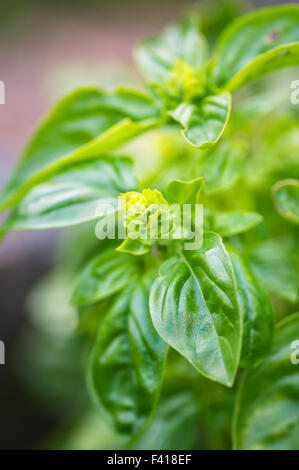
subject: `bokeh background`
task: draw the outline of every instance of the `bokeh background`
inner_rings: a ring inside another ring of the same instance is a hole
[[[139,77],[133,66],[132,47],[139,39],[157,32],[165,24],[196,3],[191,0],[87,0],[11,0],[1,4],[0,21],[0,78],[5,84],[6,104],[0,106],[0,185],[4,183],[35,126],[51,106],[60,96],[76,87],[91,83],[110,88],[119,84],[138,84]],[[0,339],[6,343],[6,365],[0,367],[0,449],[15,449],[38,448],[54,434],[58,435],[69,412],[66,402],[59,399],[67,393],[78,408],[84,407],[87,399],[84,391],[80,361],[76,356],[76,344],[68,344],[66,349],[64,340],[37,358],[31,351],[35,346],[47,342],[40,331],[37,335],[28,317],[28,294],[35,283],[40,280],[51,267],[55,259],[54,250],[58,240],[58,232],[11,233],[0,246]],[[240,10],[285,2],[263,1],[239,2],[214,0],[198,2],[211,21],[210,28],[217,34],[217,15],[221,16],[221,22],[228,21]],[[49,301],[55,317],[55,310],[61,308],[59,296],[54,285],[55,296]],[[68,377],[60,380],[65,373],[63,363],[69,359],[73,364]],[[86,417],[89,427],[96,426],[92,417]],[[39,309],[46,300],[43,296],[34,308]],[[205,26],[209,34],[209,20]],[[43,378],[43,369],[48,374]]]

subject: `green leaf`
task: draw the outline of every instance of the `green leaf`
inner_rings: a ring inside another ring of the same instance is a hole
[[[260,214],[254,212],[233,211],[224,213],[214,214],[213,229],[223,237],[228,237],[243,233],[253,228],[257,225],[262,222],[263,218]]]
[[[78,277],[72,296],[72,303],[79,305],[84,305],[93,303],[110,296],[128,286],[131,282],[136,281],[137,268],[133,257],[129,255],[117,252],[110,248],[95,256],[85,267]]]
[[[281,243],[269,240],[258,244],[251,249],[249,255],[249,262],[252,269],[262,285],[266,287],[269,291],[275,295],[291,302],[295,302],[298,298],[298,282],[297,273],[294,264],[294,257],[291,251]]]
[[[145,431],[133,444],[132,448],[138,450],[142,449],[145,450],[150,449],[181,450],[193,448],[198,424],[198,406],[196,398],[192,392],[188,391],[181,391],[166,396],[158,406],[152,421]],[[184,431],[182,434],[182,428]]]
[[[141,42],[137,47],[135,51],[135,58],[147,81],[154,83],[164,83],[169,76],[176,63],[181,59],[187,64],[192,67],[198,67],[203,65],[207,54],[207,46],[205,40],[199,31],[199,20],[196,14],[186,17],[174,24],[168,27],[160,34],[154,37]]]
[[[143,255],[149,252],[151,248],[152,247],[141,242],[143,241],[139,239],[132,239],[128,237],[116,248],[116,251],[124,253],[129,253],[135,255]]]
[[[271,306],[267,297],[260,287],[251,271],[246,265],[240,256],[235,253],[230,254],[237,282],[240,303],[243,322],[243,338],[240,365],[247,369],[255,368],[269,353],[272,345],[272,341],[274,325],[274,318]]]
[[[78,318],[79,318],[78,325],[78,330],[83,333],[84,336],[89,338],[94,339],[99,329],[99,326],[103,320],[104,315],[111,304],[112,300],[109,296],[103,300],[92,304],[77,306]]]
[[[299,312],[288,317],[278,324],[274,340],[274,346],[270,355],[257,369],[247,373],[240,385],[235,406],[234,425],[233,433],[234,439],[234,445],[236,449],[260,450],[298,450],[299,434],[299,368],[297,362],[291,360],[298,358]]]
[[[213,233],[206,233],[201,250],[181,252],[169,259],[161,266],[159,278],[153,284],[150,299],[150,310],[154,325],[161,337],[182,355],[187,358],[198,371],[208,378],[229,386],[233,383],[240,356],[242,331],[241,316],[237,295],[237,286],[231,262],[220,237]]]
[[[8,219],[4,226],[4,230],[16,230],[21,229],[30,230],[54,228],[74,225],[93,220],[118,210],[118,205],[120,193],[130,191],[136,187],[132,171],[132,163],[130,159],[107,156],[81,163],[76,163],[66,167],[59,171],[45,182],[38,185],[29,191]]]
[[[280,181],[274,185],[272,189],[272,193],[277,211],[285,218],[292,222],[299,224],[299,180],[295,179],[289,179]]]
[[[111,94],[106,94],[95,88],[84,88],[76,91],[62,100],[54,109],[36,132],[7,184],[0,194],[0,209],[5,209],[14,205],[35,185],[41,182],[64,166],[109,152],[141,133],[149,129],[155,125],[157,112],[153,106],[152,99],[138,92],[120,89]]]
[[[157,401],[161,385],[167,350],[167,346],[154,330],[149,313],[148,302],[149,288],[144,284],[140,284],[131,292],[124,293],[117,298],[103,323],[96,341],[91,353],[88,369],[88,384],[91,397],[98,408],[112,423],[118,432],[135,435],[142,430],[153,411]]]
[[[187,204],[196,203],[198,193],[202,187],[203,179],[204,178],[200,177],[188,182],[182,181],[178,179],[171,180],[167,185],[164,192],[167,201],[171,204],[178,204],[182,205]]]
[[[223,142],[206,155],[200,160],[199,169],[200,174],[205,178],[204,190],[209,195],[228,190],[234,185],[241,175],[244,167],[244,149],[242,145],[237,142]]]
[[[199,100],[198,104],[187,103],[182,103],[175,109],[168,114],[175,120],[180,123],[183,128],[182,132],[187,141],[196,148],[207,148],[215,144],[221,136],[225,128],[229,118],[231,107],[231,95],[226,92],[220,94],[207,96]]]
[[[238,19],[229,26],[223,33],[216,48],[212,71],[212,80],[218,88],[223,88],[232,91],[268,73],[281,68],[299,64],[299,58],[299,7],[295,5],[286,5],[264,9],[251,13]]]

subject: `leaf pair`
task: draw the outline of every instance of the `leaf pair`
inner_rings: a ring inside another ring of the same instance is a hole
[[[88,371],[89,388],[96,404],[109,418],[120,432],[133,436],[139,433],[151,415],[159,393],[168,344],[179,352],[204,376],[228,386],[232,386],[241,357],[241,366],[250,369],[257,366],[268,353],[271,346],[273,326],[273,315],[266,298],[248,268],[238,256],[227,252],[219,235],[206,232],[201,250],[189,251],[178,251],[161,266],[160,275],[154,282],[149,295],[153,277],[147,280],[140,276],[139,258],[116,252],[109,247],[90,261],[79,277],[73,295],[73,303],[84,306],[117,295],[108,304],[108,312],[101,324],[98,337],[92,351]],[[183,183],[176,181],[169,184],[168,192]],[[198,184],[190,183],[189,197]]]
[[[4,210],[17,204],[31,188],[48,181],[50,185],[57,183],[55,175],[60,185],[62,179],[72,179],[75,183],[74,178],[81,169],[76,166],[80,163],[86,163],[112,151],[139,134],[153,127],[157,122],[159,112],[151,98],[140,92],[121,88],[112,93],[105,93],[95,88],[83,88],[78,90],[61,100],[36,132],[7,184],[0,194],[0,209]],[[37,193],[47,193],[47,188],[40,188]],[[90,168],[82,166],[82,171],[86,172]],[[82,181],[78,180],[78,186],[82,185]]]
[[[222,134],[229,118],[231,103],[230,92],[264,74],[280,68],[298,63],[299,49],[299,35],[298,30],[299,8],[293,5],[262,10],[240,18],[225,30],[217,46],[213,59],[206,65],[207,49],[205,41],[199,31],[199,23],[197,17],[191,16],[168,28],[160,35],[141,44],[137,50],[137,59],[147,79],[169,92],[172,86],[168,78],[174,79],[176,105],[165,108],[169,115],[182,126],[185,137],[195,147],[204,148],[216,143]],[[77,90],[62,100],[43,123],[32,139],[9,181],[0,194],[0,210],[15,206],[28,191],[72,165],[109,153],[138,135],[164,122],[160,101],[140,92],[121,88],[112,93],[106,93],[91,87]],[[180,88],[180,73],[174,75],[174,70],[179,60],[187,64],[183,79],[183,89]],[[33,199],[48,190],[43,187],[33,194]]]
[[[207,63],[207,45],[200,32],[198,17],[192,15],[167,28],[159,35],[140,44],[136,52],[136,59],[146,79],[151,83],[163,88],[166,94],[171,78],[175,73],[177,64],[182,60],[187,69],[193,71],[194,77],[187,73],[183,90],[178,89],[179,101],[174,109],[168,109],[170,116],[181,124],[185,138],[195,147],[204,148],[216,143],[221,136],[229,119],[231,104],[231,92],[270,72],[289,66],[298,64],[299,58],[299,6],[289,5],[269,8],[252,13],[236,20],[224,30],[216,46],[215,51],[209,63]],[[201,78],[196,80],[197,74]]]
[[[17,230],[21,229],[30,230],[44,229],[71,226],[98,219],[100,217],[114,213],[118,210],[120,193],[132,190],[136,185],[133,175],[132,162],[129,158],[117,158],[110,156],[105,156],[79,163],[74,163],[59,170],[45,182],[39,184],[29,191],[13,211],[3,226],[3,230]]]

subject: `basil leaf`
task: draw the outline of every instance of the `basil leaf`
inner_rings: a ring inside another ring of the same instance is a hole
[[[133,444],[132,448],[137,450],[144,449],[163,449],[167,450],[188,449],[193,448],[195,439],[195,435],[198,425],[198,405],[195,397],[193,393],[189,391],[181,391],[176,393],[166,395],[162,401],[158,406],[152,421],[145,431]],[[185,431],[182,433],[182,428]]]
[[[299,180],[295,179],[289,179],[280,181],[273,186],[272,191],[273,196],[276,208],[279,213],[285,218],[294,223],[299,224]]]
[[[254,212],[233,211],[224,213],[214,214],[213,229],[223,237],[228,237],[243,233],[253,228],[257,225],[262,222],[263,218],[260,214]]]
[[[230,189],[237,181],[242,174],[244,167],[244,162],[245,156],[243,147],[236,142],[230,143],[225,142],[222,143],[206,155],[200,160],[199,169],[200,174],[205,178],[205,182],[204,189],[207,194],[210,195]]]
[[[223,33],[216,48],[212,73],[212,80],[218,88],[223,88],[232,91],[260,77],[265,74],[284,67],[298,64],[299,58],[299,31],[298,27],[299,17],[299,7],[295,5],[286,5],[260,10],[242,17],[233,22]]]
[[[211,95],[203,98],[196,104],[187,103],[182,103],[175,109],[168,113],[173,119],[180,123],[183,128],[182,132],[187,141],[196,148],[208,148],[217,142],[221,136],[225,128],[229,118],[231,107],[231,95],[225,91],[224,93],[216,95]]]
[[[205,40],[199,31],[199,21],[196,15],[190,15],[182,19],[176,23],[168,27],[160,34],[154,37],[141,42],[137,47],[135,51],[135,57],[138,65],[144,75],[145,79],[153,83],[164,83],[169,76],[173,68],[178,60],[182,60],[191,67],[198,67],[203,65],[207,54],[207,46]]]
[[[90,157],[96,157],[104,152],[109,152],[141,133],[155,125],[157,112],[154,107],[151,98],[138,92],[121,89],[111,94],[106,94],[95,88],[84,88],[76,91],[62,100],[54,109],[36,132],[7,184],[0,194],[0,209],[4,209],[15,205],[29,189],[57,171],[63,166],[70,163],[84,160]]]
[[[176,203],[181,205],[193,203],[196,203],[198,193],[202,186],[203,180],[202,176],[191,181],[187,182],[176,179],[170,181],[167,185],[164,192],[166,199],[171,205]]]
[[[296,351],[292,349],[294,341],[298,342],[299,322],[299,312],[288,317],[277,325],[272,352],[268,357],[257,369],[247,373],[240,385],[235,407],[234,426],[233,432],[235,449],[257,450],[291,450],[298,449],[299,423],[299,369],[298,364],[292,362],[292,354],[296,356]]]
[[[148,287],[144,284],[140,284],[131,292],[124,293],[117,298],[103,323],[96,341],[91,353],[88,369],[88,385],[92,399],[101,412],[106,415],[118,432],[134,436],[141,431],[152,413],[158,398],[166,358],[167,346],[157,334],[154,329],[151,320],[148,307]]]
[[[72,303],[79,305],[84,305],[93,303],[105,298],[123,289],[136,279],[136,265],[132,256],[117,252],[113,249],[108,249],[97,255],[88,263],[78,277],[72,296]]]
[[[142,243],[142,240],[138,239],[132,239],[128,237],[116,248],[116,251],[124,253],[129,253],[136,256],[143,255],[147,253],[151,250],[151,245],[147,245]]]
[[[129,191],[136,187],[132,172],[132,163],[130,159],[124,158],[114,158],[108,156],[89,161],[85,163],[78,163],[65,167],[47,180],[30,190],[10,216],[4,226],[3,230],[17,230],[21,229],[30,230],[54,228],[74,225],[97,219],[101,216],[112,213],[118,209],[119,193]]]
[[[251,249],[249,255],[249,264],[255,274],[260,281],[271,293],[288,301],[295,302],[298,298],[298,281],[296,269],[294,263],[294,257],[289,248],[277,242],[269,240],[258,244]]]
[[[254,276],[244,262],[241,257],[234,253],[230,254],[237,282],[240,303],[243,322],[243,339],[240,365],[246,369],[250,369],[255,367],[269,354],[272,344],[274,321],[273,311],[267,297],[258,284]]]
[[[212,233],[206,233],[201,250],[181,252],[169,259],[161,266],[159,278],[154,282],[150,297],[150,310],[154,325],[160,336],[171,346],[190,361],[193,366],[206,377],[229,386],[233,383],[240,356],[242,331],[241,316],[237,295],[236,281],[230,259],[219,235]]]
[[[137,136],[158,126],[160,122],[156,119],[149,119],[138,122],[133,121],[129,118],[125,118],[118,123],[111,127],[105,132],[97,138],[93,140],[90,144],[81,149],[61,162],[62,165],[69,162],[76,161],[81,161],[88,157],[95,157],[102,153],[109,153],[118,148]],[[53,169],[59,168],[58,163]]]
[[[85,337],[90,337],[93,341],[99,329],[99,327],[105,317],[104,315],[111,304],[112,298],[108,297],[103,300],[92,304],[77,306],[78,318],[79,319],[78,326],[78,330],[83,333]]]

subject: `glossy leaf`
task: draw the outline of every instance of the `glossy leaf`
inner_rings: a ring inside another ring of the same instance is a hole
[[[132,190],[136,185],[133,175],[131,160],[126,158],[115,158],[108,156],[89,161],[85,163],[77,163],[66,167],[59,171],[45,182],[36,186],[28,192],[4,225],[4,230],[16,230],[20,229],[31,230],[70,226],[97,219],[102,216],[112,213],[118,209],[120,193]]]
[[[228,143],[224,142],[215,148],[200,160],[199,169],[200,174],[205,178],[205,182],[204,189],[207,194],[210,195],[230,189],[236,182],[242,174],[244,167],[244,150],[242,146],[235,142]]]
[[[214,214],[214,218],[213,229],[223,237],[228,237],[236,235],[247,231],[253,228],[257,225],[262,222],[263,218],[261,215],[255,212],[232,211],[224,213]]]
[[[287,317],[277,325],[272,352],[262,364],[256,369],[247,373],[240,385],[235,408],[234,427],[234,445],[236,449],[261,450],[299,450],[299,390],[298,386],[299,380],[299,369],[297,361],[298,355],[294,346],[298,342],[299,322],[299,313]]]
[[[212,79],[217,87],[232,91],[260,77],[265,74],[284,67],[299,64],[299,31],[298,27],[299,17],[299,7],[295,5],[286,5],[264,9],[251,13],[238,19],[230,25],[223,33],[216,48],[212,73]]]
[[[160,34],[154,37],[141,42],[137,47],[135,53],[136,60],[147,81],[154,83],[164,83],[178,60],[183,60],[188,66],[197,67],[203,65],[206,57],[207,49],[206,43],[204,39],[200,34],[198,17],[194,15],[186,17],[174,24],[168,27]]]
[[[285,218],[294,223],[299,224],[299,180],[293,179],[279,181],[273,186],[272,191],[273,196],[276,208],[281,215]]]
[[[210,95],[199,100],[198,104],[187,103],[182,103],[174,110],[168,113],[175,120],[180,123],[183,128],[182,133],[188,142],[195,147],[200,148],[206,148],[211,146],[217,142],[221,136],[225,128],[229,118],[231,107],[231,97],[229,93],[226,92],[218,95]]]
[[[260,287],[251,271],[239,255],[232,253],[230,254],[236,278],[243,321],[243,338],[240,365],[247,369],[251,369],[258,365],[269,353],[272,345],[272,341],[274,326],[274,318],[272,309],[266,295]]]
[[[121,290],[130,284],[134,280],[136,283],[137,272],[137,268],[134,262],[134,257],[126,254],[116,252],[112,247],[96,255],[85,267],[78,277],[72,296],[72,303],[79,305],[84,305],[93,303],[105,298]]]
[[[57,171],[63,166],[103,154],[113,150],[137,135],[145,131],[154,125],[157,113],[150,98],[138,92],[122,89],[116,90],[115,94],[106,94],[95,88],[83,88],[74,92],[62,100],[54,109],[36,132],[7,184],[0,194],[0,208],[4,209],[17,203],[29,189]]]
[[[150,310],[154,325],[161,337],[171,346],[188,359],[195,368],[208,378],[229,386],[233,383],[240,356],[242,331],[241,316],[237,295],[237,288],[233,270],[229,256],[225,249],[220,237],[216,234],[206,233],[201,250],[181,252],[167,260],[160,269],[160,275],[153,285],[150,298]]]
[[[181,204],[179,205],[195,203],[197,202],[197,196],[202,186],[204,178],[200,177],[188,182],[182,181],[178,179],[171,180],[167,185],[164,192],[167,200],[170,204]]]
[[[167,350],[167,346],[156,333],[151,322],[148,305],[148,287],[139,284],[132,292],[122,293],[116,300],[100,329],[99,334],[91,353],[88,369],[88,384],[92,399],[98,408],[112,423],[118,432],[130,435],[135,435],[140,432],[145,425],[153,411],[157,401],[161,384]]]

